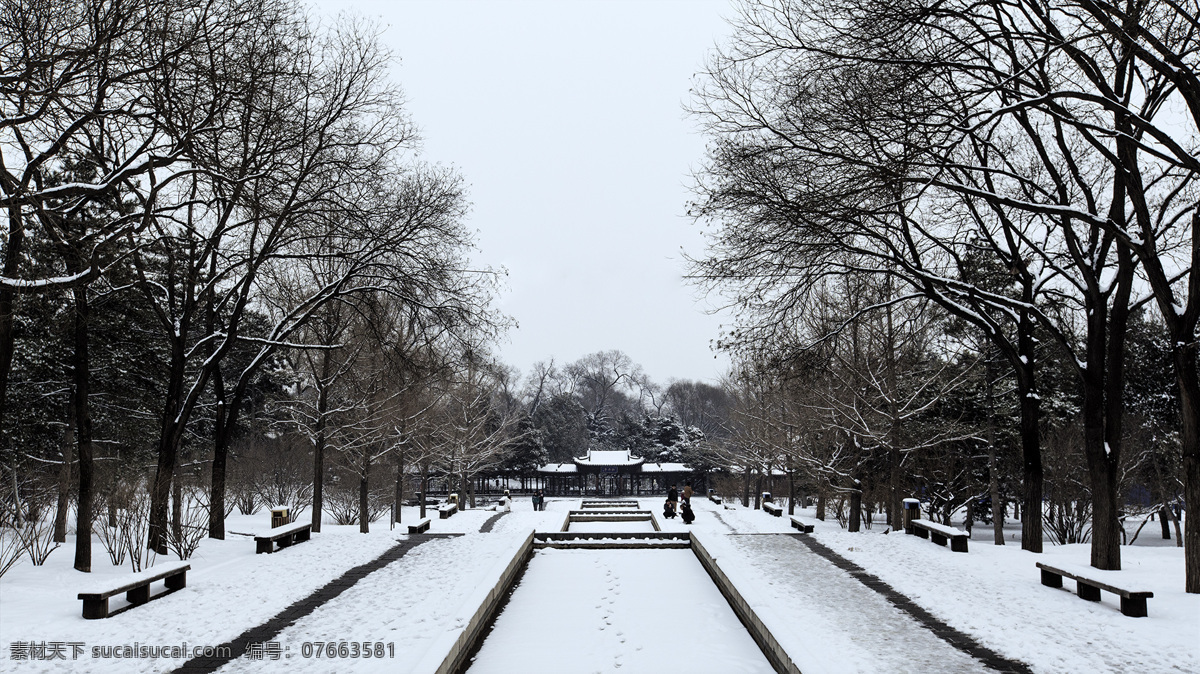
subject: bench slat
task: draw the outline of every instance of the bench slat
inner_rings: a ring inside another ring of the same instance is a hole
[[[812,533],[814,529],[814,525],[805,523],[799,518],[792,516],[790,519],[792,527],[797,529],[804,533]]]
[[[910,524],[951,538],[958,537],[970,537],[966,532],[958,529],[923,519],[915,519]]]
[[[1040,562],[1035,563],[1038,568],[1056,575],[1069,577],[1073,580],[1128,598],[1153,598],[1153,592],[1147,591],[1135,591],[1122,588],[1101,580],[1090,573],[1068,567],[1058,567]],[[1103,570],[1091,569],[1092,572],[1107,573],[1120,573],[1118,572],[1107,572]]]
[[[274,541],[284,536],[311,529],[311,522],[297,522],[272,528],[266,532],[263,532],[255,536],[255,540],[262,539]]]
[[[85,600],[94,600],[105,599],[112,596],[155,581],[190,570],[190,562],[178,561],[155,565],[150,569],[121,578],[121,583],[117,585],[94,583],[84,591],[78,593],[78,599]]]

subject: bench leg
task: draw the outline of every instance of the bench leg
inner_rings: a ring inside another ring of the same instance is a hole
[[[267,553],[269,554],[273,552],[273,542],[269,540],[256,540],[256,554]]]
[[[947,542],[947,538],[944,536],[935,532],[930,532],[931,540],[932,542],[941,546],[946,546]]]
[[[966,553],[968,552],[968,539],[963,537],[956,537],[951,540],[951,547],[952,551]]]
[[[165,581],[165,585],[168,590],[177,590],[186,587],[186,572],[181,572],[181,573],[171,576],[166,577]]]
[[[108,617],[109,609],[109,600],[107,598],[95,600],[83,600],[82,618],[86,619],[102,619]]]
[[[134,588],[126,592],[126,598],[131,604],[136,605],[143,604],[149,601],[150,591],[149,582],[148,584]]]
[[[1121,610],[1124,615],[1131,617],[1147,617],[1147,606],[1145,597],[1121,597]]]
[[[281,549],[288,547],[292,545],[294,534],[283,536],[277,540],[280,548]]]
[[[1063,588],[1063,583],[1062,576],[1043,569],[1041,571],[1041,583],[1045,586],[1057,588]]]
[[[929,533],[927,530],[917,527],[913,527],[913,532],[915,535],[924,539],[929,539]]]
[[[310,529],[304,529],[296,533],[296,538],[297,542],[301,542],[310,540]]]
[[[1077,581],[1077,593],[1080,598],[1090,601],[1097,602],[1101,600],[1101,593],[1100,588]]]

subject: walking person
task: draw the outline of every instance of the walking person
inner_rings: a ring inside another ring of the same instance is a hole
[[[545,511],[545,497],[543,491],[539,490],[537,495],[538,511]]]

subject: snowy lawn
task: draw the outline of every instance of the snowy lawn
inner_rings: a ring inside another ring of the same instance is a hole
[[[1143,532],[1136,546],[1123,547],[1124,577],[1153,591],[1148,619],[1122,616],[1117,598],[1105,593],[1099,605],[1076,598],[1070,579],[1065,590],[1042,587],[1035,561],[1087,565],[1088,545],[1049,546],[1042,556],[1024,552],[1015,544],[991,546],[990,528],[976,528],[970,554],[953,553],[926,540],[885,531],[885,526],[850,535],[832,521],[818,522],[811,509],[796,513],[816,525],[815,539],[874,574],[942,620],[1004,656],[1028,663],[1036,672],[1200,672],[1200,596],[1183,594],[1183,552]],[[178,666],[183,659],[92,660],[91,647],[135,644],[216,646],[258,625],[354,566],[370,561],[407,536],[405,524],[418,521],[417,508],[406,508],[395,531],[378,521],[365,536],[354,527],[327,524],[312,540],[269,555],[255,555],[253,539],[231,534],[226,541],[205,540],[191,561],[187,589],[106,620],[83,621],[77,592],[99,580],[129,575],[129,567],[112,568],[98,542],[94,542],[94,574],[72,571],[72,544],[55,551],[42,568],[23,561],[0,580],[0,642],[84,643],[80,660],[19,662],[0,656],[0,671],[162,672]],[[364,671],[386,663],[388,671],[432,671],[528,531],[558,531],[579,499],[555,499],[538,513],[527,500],[517,500],[486,535],[475,533],[496,511],[466,510],[447,520],[433,519],[431,533],[469,533],[465,537],[427,542],[393,564],[370,575],[277,637],[293,656],[287,665],[313,671]],[[806,671],[930,671],[921,655],[944,647],[909,629],[882,598],[792,539],[738,534],[793,533],[788,520],[739,506],[729,510],[697,496],[695,524],[658,518],[665,531],[695,531]],[[578,621],[550,652],[595,647],[601,660],[588,669],[611,671],[621,653],[624,672],[662,666],[654,644],[684,638],[671,668],[711,637],[694,631],[727,604],[702,598],[718,591],[688,550],[540,551],[535,560],[561,559],[563,568],[532,566],[522,582],[557,587],[535,595],[529,639],[540,639]],[[381,661],[305,659],[300,652],[305,642],[350,640],[394,643],[394,656]],[[251,517],[232,516],[226,525],[229,532],[257,532],[268,518],[262,513]],[[575,524],[571,531],[624,531],[647,523],[601,522]],[[620,579],[625,606],[615,599],[604,630],[599,628],[614,576]],[[614,562],[596,575],[611,552],[644,560],[627,568]],[[661,510],[662,498],[641,499],[641,508]],[[740,658],[737,648],[720,646],[718,656]],[[231,663],[230,672],[259,668],[243,661]],[[707,660],[692,671],[713,671]],[[742,666],[720,666],[727,671],[745,671]],[[586,611],[570,608],[582,598]],[[953,665],[957,654],[938,658]],[[665,555],[690,563],[663,562]]]
[[[1089,545],[1046,546],[1042,555],[1021,551],[1018,542],[993,546],[990,527],[976,527],[969,554],[956,553],[923,539],[894,532],[882,536],[886,526],[876,522],[872,530],[849,534],[834,521],[820,522],[812,509],[797,510],[797,516],[815,525],[815,539],[883,580],[940,619],[1002,655],[1024,662],[1040,673],[1115,672],[1200,672],[1200,596],[1183,593],[1184,564],[1182,548],[1165,546],[1144,530],[1137,545],[1122,547],[1123,569],[1120,573],[1128,584],[1149,588],[1156,595],[1148,601],[1149,618],[1129,618],[1119,612],[1119,597],[1105,592],[1099,605],[1075,597],[1075,582],[1065,579],[1063,590],[1041,586],[1036,561],[1088,566]],[[731,511],[704,499],[692,499],[698,520],[691,527],[710,534],[730,534],[730,526],[744,533],[793,532],[786,517],[778,518],[739,505]],[[790,594],[772,587],[768,578],[759,581],[745,580],[749,590],[776,597],[782,607]],[[751,544],[745,540],[741,546],[725,546],[726,553],[741,555],[741,564],[750,564]],[[869,631],[875,628],[871,616],[863,616],[855,629]],[[677,519],[663,530],[687,529]],[[814,630],[813,624],[804,624],[802,632]],[[723,568],[736,560],[718,560]],[[848,637],[857,640],[861,635],[849,632]]]
[[[558,674],[623,671],[636,672],[735,672],[742,674],[774,671],[690,550],[600,550],[582,551],[545,549],[538,551],[469,670],[473,674],[524,672]]]
[[[270,554],[255,554],[254,538],[230,533],[225,541],[205,539],[191,559],[186,588],[106,620],[83,620],[78,593],[109,577],[116,581],[131,574],[129,566],[113,567],[98,540],[93,540],[93,573],[83,575],[72,568],[74,552],[73,539],[51,554],[43,567],[33,567],[25,558],[0,580],[0,643],[6,651],[0,656],[0,671],[40,672],[44,671],[151,672],[169,671],[187,659],[143,660],[92,659],[92,647],[143,644],[163,645],[216,646],[265,621],[353,567],[374,559],[406,537],[407,524],[418,521],[418,508],[404,508],[402,524],[390,531],[386,521],[371,523],[371,534],[359,534],[357,525],[343,527],[325,522],[321,533],[314,533],[311,540]],[[72,662],[72,647],[66,646],[67,661],[10,661],[13,642],[82,643],[86,650]],[[495,511],[467,510],[447,520],[434,519],[429,533],[459,533],[477,530]],[[226,521],[227,532],[254,533],[269,527],[269,515],[264,511],[252,516],[233,515]],[[563,514],[525,512],[525,533],[542,521],[554,520],[560,527]],[[504,530],[505,519],[522,519],[512,512],[499,521],[495,530]],[[110,600],[113,610],[125,604],[123,594]],[[162,590],[160,582],[151,587],[155,594]],[[160,558],[164,562],[176,560],[173,555]]]
[[[524,537],[515,532],[476,534],[424,543],[396,562],[372,574],[336,598],[283,631],[274,639],[291,658],[256,661],[241,659],[228,664],[220,672],[323,672],[349,670],[360,672],[431,672],[444,660],[450,648],[518,548]],[[306,658],[305,642],[381,642],[391,645],[385,658],[342,660],[312,655]]]
[[[617,533],[636,532],[641,533],[654,531],[653,524],[648,520],[643,521],[623,521],[601,522],[572,522],[568,528],[569,532],[596,532]]]

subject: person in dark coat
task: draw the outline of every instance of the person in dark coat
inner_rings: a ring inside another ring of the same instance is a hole
[[[682,520],[685,525],[690,525],[695,519],[694,513],[690,505],[690,501],[686,499],[680,502],[680,513]]]
[[[665,501],[663,514],[665,518],[670,519],[674,518],[676,515],[675,501],[669,499]]]
[[[679,498],[678,493],[676,486],[672,484],[668,492],[667,497],[668,502],[677,502]]]
[[[545,497],[543,491],[539,489],[537,496],[537,501],[538,505],[537,510],[544,511],[545,507]]]

